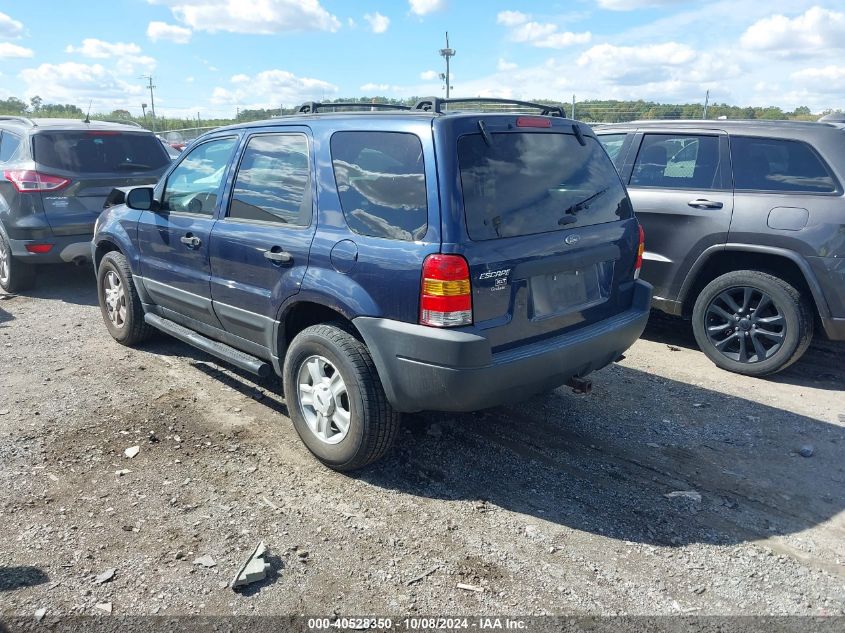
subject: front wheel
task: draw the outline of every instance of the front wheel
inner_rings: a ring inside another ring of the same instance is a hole
[[[326,466],[339,471],[350,471],[361,468],[381,458],[391,446],[398,432],[399,416],[390,406],[367,347],[350,333],[344,324],[319,324],[306,328],[294,338],[286,354],[283,373],[284,390],[289,414],[300,437],[310,451]]]
[[[153,329],[145,323],[143,310],[128,262],[122,253],[113,250],[104,256],[97,271],[98,299],[104,322],[111,336],[120,343],[127,346],[133,346],[148,338]]]
[[[34,286],[36,279],[35,267],[33,265],[13,257],[10,245],[1,232],[0,234],[0,286],[7,292],[14,293],[30,289]]]
[[[733,372],[751,376],[763,376],[783,370],[798,360],[810,345],[813,333],[813,316],[807,300],[795,287],[779,277],[759,271],[748,270],[727,273],[710,282],[702,291],[696,300],[692,314],[694,334],[700,348],[717,366]]]

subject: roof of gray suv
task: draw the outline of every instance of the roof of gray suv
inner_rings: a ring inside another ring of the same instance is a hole
[[[88,122],[78,119],[54,118],[32,118],[20,116],[5,116],[0,116],[0,124],[4,127],[14,127],[20,129],[35,131],[42,129],[81,130],[93,129],[98,130],[115,130],[126,131],[147,132],[149,131],[132,122],[118,122],[95,120]]]
[[[832,133],[842,133],[842,127],[834,123],[779,120],[640,120],[622,123],[592,124],[597,131],[613,129],[623,130],[648,128],[653,129],[684,129],[713,130],[764,136],[791,138],[821,136]]]

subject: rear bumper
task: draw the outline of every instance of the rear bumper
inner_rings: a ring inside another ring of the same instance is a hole
[[[584,376],[613,362],[640,337],[649,317],[652,288],[648,283],[637,281],[632,306],[628,311],[589,326],[548,339],[493,354],[486,338],[472,333],[438,329],[386,319],[359,317],[354,320],[372,355],[389,401],[396,410],[406,412],[433,410],[462,412],[477,410],[525,398],[535,393],[560,386],[575,376]]]
[[[91,259],[91,241],[94,234],[84,234],[68,236],[54,236],[36,239],[9,239],[13,256],[29,263],[36,264],[67,263],[77,261],[81,258],[87,261]],[[31,253],[25,249],[27,244],[51,244],[52,247],[49,252],[41,254]]]

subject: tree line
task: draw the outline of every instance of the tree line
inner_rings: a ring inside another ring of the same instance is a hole
[[[586,122],[623,122],[641,119],[704,119],[704,104],[698,103],[678,104],[663,104],[650,101],[586,100],[575,103],[575,117]],[[800,106],[791,111],[772,106],[762,107],[746,107],[715,103],[707,106],[706,119],[724,117],[731,119],[778,119],[815,120],[831,111],[813,114],[808,106]],[[199,126],[220,126],[234,123],[266,119],[277,116],[295,113],[296,107],[287,108],[239,110],[236,116],[201,120],[157,115],[155,122],[157,131],[191,128]],[[85,118],[87,112],[75,104],[46,103],[36,95],[27,102],[15,97],[0,100],[0,115],[11,115],[35,117]],[[137,116],[124,109],[118,109],[107,113],[90,113],[91,118],[134,121],[148,128],[152,127],[151,115]],[[353,97],[326,100],[322,103],[352,102],[364,104],[377,103],[412,105],[418,101],[418,97],[399,99],[383,97]],[[559,102],[539,98],[538,103],[555,104]],[[567,115],[571,115],[571,104],[564,104]]]

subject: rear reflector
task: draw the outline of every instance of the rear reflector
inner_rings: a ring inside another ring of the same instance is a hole
[[[639,241],[634,271],[634,278],[638,280],[643,262],[644,246],[645,241],[644,231],[642,225],[638,225],[639,233]]]
[[[65,178],[50,175],[38,172],[34,170],[6,170],[3,173],[6,180],[12,183],[16,190],[20,193],[41,192],[56,191],[68,185],[71,181]]]
[[[516,123],[516,127],[519,127],[551,128],[552,124],[550,119],[537,117],[518,117]]]
[[[45,254],[49,252],[52,248],[54,244],[35,244],[31,243],[25,245],[25,249],[29,252],[35,254]]]
[[[423,264],[420,304],[420,324],[437,327],[454,327],[472,324],[472,311],[471,288],[468,265],[463,256],[436,254],[427,256]]]

